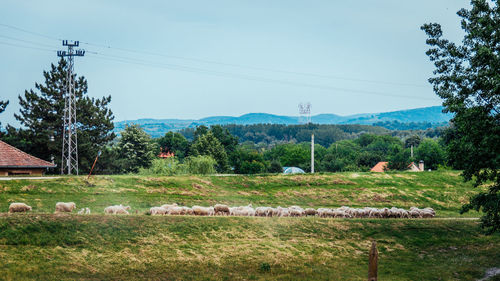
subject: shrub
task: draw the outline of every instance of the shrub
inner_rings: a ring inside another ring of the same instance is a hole
[[[191,174],[212,174],[216,173],[215,166],[217,163],[212,157],[204,155],[199,155],[201,156],[191,156],[186,158],[183,165],[184,167],[184,172]]]
[[[150,168],[144,169],[146,168],[142,168],[139,170],[139,174],[148,175],[159,175],[170,176],[182,173],[182,168],[178,161],[176,157],[169,157],[171,158],[163,159],[154,159]]]

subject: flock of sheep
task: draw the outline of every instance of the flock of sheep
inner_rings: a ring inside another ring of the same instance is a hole
[[[150,208],[149,214],[154,215],[186,215],[209,216],[248,216],[271,217],[291,217],[314,216],[325,218],[431,218],[435,216],[435,211],[431,208],[420,209],[412,206],[409,210],[394,207],[377,209],[371,207],[359,208],[353,208],[345,206],[338,208],[317,208],[319,209],[308,208],[304,209],[298,206],[282,207],[259,207],[253,208],[252,203],[246,206],[230,207],[228,205],[218,204],[210,207],[196,206],[191,207],[181,206],[174,203]],[[105,214],[129,214],[130,206],[124,206],[120,204],[107,207],[103,210]],[[67,212],[72,212],[76,207],[75,202],[57,202],[55,211],[56,213]],[[32,211],[31,207],[23,203],[12,203],[9,207],[9,213]],[[83,208],[77,213],[82,214],[90,214],[90,208]]]
[[[259,207],[253,208],[251,204],[246,206],[230,207],[228,205],[218,204],[210,207],[194,206],[191,208],[184,206],[179,206],[175,204],[167,204],[157,207],[153,207],[149,210],[151,215],[187,215],[210,216],[248,216],[271,217],[293,217],[312,216],[338,218],[431,218],[435,216],[435,211],[431,208],[420,209],[412,206],[409,210],[394,207],[390,208],[380,208],[382,209],[368,207],[362,208],[353,208],[345,206],[333,209],[327,208],[317,208],[319,209],[308,208],[304,209],[300,206],[280,207]]]

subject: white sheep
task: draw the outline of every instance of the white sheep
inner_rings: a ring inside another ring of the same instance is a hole
[[[85,210],[85,214],[91,214],[91,212],[90,208],[86,207]]]
[[[161,207],[151,207],[150,210],[150,214],[153,215],[163,215],[167,214],[169,210],[165,208]]]
[[[207,216],[214,215],[215,213],[214,209],[215,208],[211,207],[194,206],[192,207],[193,213],[194,215],[203,216]]]
[[[70,212],[74,209],[76,209],[76,204],[73,202],[66,202],[68,203],[62,202],[57,202],[56,205],[55,211],[56,213],[63,212]]]
[[[82,208],[79,212],[78,210],[78,214],[84,214],[85,212],[85,208]]]
[[[117,205],[106,207],[104,210],[104,212],[108,214],[129,214],[127,210],[130,210],[130,206],[124,206],[120,204],[121,205]]]
[[[269,207],[259,207],[255,208],[255,216],[268,217],[272,216],[272,214],[273,208]]]
[[[171,215],[181,215],[185,214],[185,210],[184,207],[178,206],[176,207],[172,207],[168,209],[168,213],[166,214]]]
[[[289,216],[294,217],[300,217],[304,215],[304,209],[298,206],[291,206],[288,208]]]
[[[9,206],[9,213],[20,212],[32,211],[32,207],[24,203],[11,203]]]

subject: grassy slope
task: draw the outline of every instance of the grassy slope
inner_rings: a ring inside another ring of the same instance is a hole
[[[107,216],[99,214],[106,205],[118,203],[128,204],[142,213],[152,206],[167,202],[208,205],[220,202],[235,205],[252,203],[258,205],[342,206],[432,206],[440,217],[459,216],[456,211],[474,190],[471,185],[462,182],[457,172],[432,172],[428,173],[397,173],[391,174],[347,173],[327,175],[229,177],[201,176],[172,177],[116,176],[99,176],[87,183],[83,177],[67,177],[50,180],[21,180],[0,182],[0,210],[5,212],[11,201],[23,201],[35,207],[32,214],[0,214],[0,279],[14,280],[25,279],[92,279],[96,280],[165,279],[227,280],[252,279],[366,280],[367,256],[371,238],[377,240],[380,252],[379,271],[380,280],[473,280],[482,276],[486,268],[500,266],[500,235],[485,236],[480,233],[477,221],[456,219],[398,220],[291,218],[202,217],[154,217],[142,215],[120,216]],[[94,212],[89,216],[51,214],[56,201],[75,201],[79,207],[89,206]]]
[[[379,280],[471,280],[482,276],[486,268],[497,266],[500,259],[500,235],[484,236],[480,234],[475,221],[463,220],[343,220],[308,218],[282,218],[278,219],[233,217],[167,217],[131,216],[112,217],[101,215],[82,216],[72,215],[32,215],[4,216],[0,221],[0,272],[3,279],[12,280],[31,278],[40,280],[61,279],[131,280],[136,279],[230,280],[247,279],[287,280],[296,279],[319,280],[365,280],[367,271],[367,252],[372,238],[377,240],[380,254],[379,267]]]
[[[394,206],[408,208],[412,206],[423,207],[434,207],[437,211],[437,217],[459,216],[458,211],[461,205],[468,201],[468,197],[475,192],[470,183],[464,183],[457,172],[446,171],[442,172],[376,174],[372,173],[343,173],[323,175],[275,176],[184,176],[172,177],[122,176],[97,176],[87,182],[84,177],[64,177],[60,179],[0,181],[0,211],[7,211],[9,203],[16,201],[25,202],[34,207],[34,212],[52,212],[57,201],[75,201],[78,207],[90,207],[93,212],[102,212],[103,208],[109,205],[121,203],[131,205],[133,210],[144,212],[152,206],[173,202],[190,206],[195,205],[212,205],[218,203],[225,203],[231,205],[245,205],[251,203],[255,206],[280,206],[299,205],[305,207],[338,207],[344,205],[359,207],[369,206],[376,207],[389,207]],[[466,216],[479,216],[471,213]]]

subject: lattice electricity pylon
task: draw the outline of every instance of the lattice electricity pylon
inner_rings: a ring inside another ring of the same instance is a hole
[[[76,104],[75,87],[73,73],[74,62],[73,59],[74,56],[84,56],[85,52],[84,50],[74,50],[74,47],[79,47],[79,41],[69,42],[67,40],[63,40],[62,45],[68,47],[68,51],[57,51],[57,55],[60,57],[67,57],[67,71],[66,82],[63,95],[65,100],[63,131],[63,144],[62,151],[61,174],[67,173],[70,176],[74,170],[77,176],[78,174],[78,150],[77,131],[76,108]]]
[[[299,123],[302,124],[307,124],[311,123],[311,103],[309,102],[305,103],[300,103],[298,107],[299,107]]]

